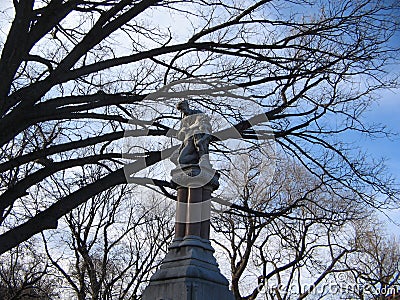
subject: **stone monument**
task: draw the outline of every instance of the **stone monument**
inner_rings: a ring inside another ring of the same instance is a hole
[[[209,159],[209,145],[211,138],[211,126],[209,117],[200,110],[190,109],[187,100],[178,103],[177,108],[182,114],[181,126],[177,136],[182,142],[181,147],[172,155],[171,159],[177,167],[171,172],[173,183],[177,190],[177,199],[175,229],[175,238],[170,246],[169,251],[156,272],[151,278],[149,284],[144,291],[143,300],[233,300],[234,296],[230,290],[228,280],[221,274],[213,254],[214,250],[209,240],[210,228],[211,193],[219,187],[219,174],[212,166]]]

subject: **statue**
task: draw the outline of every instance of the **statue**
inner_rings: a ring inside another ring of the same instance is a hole
[[[210,299],[233,300],[234,296],[229,289],[229,282],[220,272],[215,258],[213,254],[214,250],[209,239],[210,235],[210,221],[212,193],[219,185],[218,179],[219,175],[217,171],[212,169],[209,159],[209,144],[211,140],[211,131],[210,118],[200,110],[190,109],[187,101],[178,102],[177,108],[182,114],[181,126],[177,134],[177,138],[182,141],[180,148],[172,155],[171,160],[178,166],[171,171],[172,182],[177,191],[175,226],[175,238],[158,271],[151,277],[149,286],[144,291],[142,299],[146,300],[163,299]]]
[[[182,143],[177,153],[175,153],[171,159],[174,163],[180,166],[190,165],[194,165],[196,164],[210,166],[209,159],[209,145],[211,138],[211,132],[212,130],[209,117],[203,112],[199,110],[190,108],[187,100],[177,103],[177,109],[181,111],[182,116],[181,126],[176,137],[183,142]]]

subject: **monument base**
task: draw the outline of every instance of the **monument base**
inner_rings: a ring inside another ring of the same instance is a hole
[[[169,251],[156,273],[151,277],[149,285],[146,288],[142,297],[143,300],[211,300],[215,299],[220,300],[234,300],[234,296],[228,287],[229,285],[228,280],[221,274],[216,261],[213,255],[214,251],[209,241],[202,239],[197,236],[186,236],[181,240],[176,239],[169,248]]]

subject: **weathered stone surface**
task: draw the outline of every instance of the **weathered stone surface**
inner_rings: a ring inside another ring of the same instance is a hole
[[[172,180],[171,181],[173,185],[177,186],[186,187],[203,187],[209,185],[212,190],[218,189],[219,185],[219,180],[220,174],[209,165],[190,164],[188,165],[180,165],[171,171]]]
[[[223,300],[234,300],[232,292],[228,288],[228,280],[221,274],[216,261],[213,255],[214,250],[208,240],[204,240],[196,236],[187,236],[181,240],[177,240],[171,245],[170,250],[163,261],[159,269],[152,277],[149,285],[146,289],[143,295],[143,300],[210,300],[214,299]]]
[[[190,109],[187,101],[182,101],[177,106],[184,116],[177,137],[184,142],[171,159],[177,166],[171,172],[173,186],[177,189],[177,214],[175,222],[175,239],[160,267],[152,277],[142,296],[142,300],[234,300],[233,293],[228,289],[229,281],[221,274],[213,254],[214,250],[209,240],[211,200],[211,194],[219,185],[219,173],[213,169],[209,159],[209,144],[211,137],[211,125],[208,117],[200,111]]]

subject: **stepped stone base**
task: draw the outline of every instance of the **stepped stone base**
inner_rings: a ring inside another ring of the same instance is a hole
[[[216,261],[213,255],[214,250],[208,240],[204,240],[197,236],[186,236],[182,239],[176,239],[170,247],[170,249],[157,272],[151,277],[150,282],[142,297],[142,300],[234,300],[233,294],[228,287],[228,280],[221,274]]]

